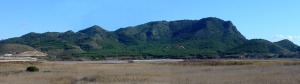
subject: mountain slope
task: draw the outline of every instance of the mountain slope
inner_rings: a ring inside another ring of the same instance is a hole
[[[0,55],[7,54],[14,54],[23,52],[28,51],[35,51],[37,50],[31,47],[26,45],[14,44],[6,44],[1,46],[0,47]]]

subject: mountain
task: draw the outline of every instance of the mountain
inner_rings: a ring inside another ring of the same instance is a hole
[[[224,51],[223,49],[231,48],[241,44],[245,42],[246,38],[242,35],[230,21],[224,21],[220,19],[216,18],[203,18],[205,19],[197,20],[187,20],[173,21],[169,22],[163,21],[151,22],[137,26],[117,30],[116,33],[117,33],[119,37],[119,41],[125,44],[134,43],[141,44],[139,43],[160,42],[164,42],[168,44],[181,44],[188,47],[195,47],[199,48],[204,47],[210,47],[210,48],[215,50],[220,49],[219,51]],[[226,44],[227,46],[222,46]],[[211,45],[212,43],[213,41],[213,45]]]
[[[273,43],[269,41],[262,39],[252,39],[241,45],[226,52],[229,56],[233,54],[236,55],[240,56],[241,55],[245,56],[249,58],[290,58],[299,57],[299,55],[300,47],[292,42],[288,40],[283,40],[276,42]]]
[[[250,40],[242,45],[239,46],[233,49],[233,51],[240,53],[268,53],[283,54],[290,53],[290,51],[284,48],[269,41],[262,39],[254,39]]]
[[[292,42],[286,39],[284,40],[282,40],[274,43],[280,46],[293,52],[299,52],[300,51],[300,47]]]
[[[197,20],[185,20],[166,22],[168,21],[161,21],[151,22],[133,27],[123,28],[116,31],[115,31],[121,38],[120,40],[125,43],[127,42],[126,40],[122,40],[122,37],[132,38],[142,42],[145,41],[151,41],[162,40],[171,41],[182,42],[192,40],[197,40],[202,39],[202,40],[210,38],[217,38],[217,39],[225,37],[229,37],[231,36],[239,40],[246,40],[246,39],[236,28],[230,21],[224,21],[220,19],[216,18],[203,18],[205,19]]]
[[[77,32],[82,33],[89,35],[93,35],[98,34],[103,36],[107,34],[108,32],[108,31],[96,25],[93,26],[84,30],[81,30]]]
[[[225,21],[221,19],[213,17],[209,17],[198,20],[189,20],[167,21],[154,21],[139,25],[119,29],[115,31],[108,31],[99,26],[96,25],[77,32],[70,31],[64,32],[55,32],[37,33],[31,32],[20,37],[7,39],[0,42],[0,45],[11,44],[16,44],[27,45],[55,57],[62,58],[84,57],[96,59],[102,59],[108,57],[128,57],[128,56],[140,58],[211,58],[222,57],[228,55],[234,55],[260,53],[265,54],[286,55],[290,53],[294,53],[299,51],[299,48],[294,47],[298,45],[290,45],[291,43],[285,41],[273,43],[262,39],[247,40],[236,28],[231,21]]]
[[[218,54],[242,44],[248,40],[236,29],[236,28],[230,21],[226,21],[216,18],[206,18],[199,20],[189,20],[169,21],[171,22],[163,21],[159,21],[151,22],[136,26],[132,27],[122,28],[114,32],[118,35],[118,41],[125,45],[129,46],[130,50],[135,50],[144,55],[157,56],[192,56],[213,55]],[[132,49],[131,46],[135,46]]]

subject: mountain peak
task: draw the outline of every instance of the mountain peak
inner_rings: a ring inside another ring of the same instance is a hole
[[[100,28],[101,30],[101,27],[97,25],[94,25],[89,28]]]
[[[212,21],[225,21],[221,19],[216,17],[206,17],[208,18],[203,18],[199,20]]]
[[[206,18],[201,19],[194,23],[192,27],[191,27],[189,31],[191,32],[195,32],[197,37],[204,38],[218,37],[231,36],[231,35],[239,37],[241,39],[247,39],[237,30],[236,25],[235,27],[231,21],[225,21],[221,19],[214,17],[208,17]]]
[[[282,39],[284,40],[277,41],[279,42],[292,43],[293,43],[293,42],[287,39]]]
[[[95,26],[92,26],[86,29],[78,31],[81,33],[92,34],[94,34],[104,33],[108,32],[108,31],[97,25],[93,25]]]

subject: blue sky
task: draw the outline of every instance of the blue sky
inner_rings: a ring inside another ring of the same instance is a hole
[[[277,41],[283,39],[289,39],[299,45],[300,43],[300,21],[300,0],[222,0],[0,0],[0,39],[5,39],[20,36],[30,32],[35,32],[39,33],[48,32],[64,32],[68,30],[78,31],[94,25],[98,25],[109,31],[113,31],[122,27],[133,26],[152,21],[165,20],[169,21],[187,19],[195,20],[207,17],[217,17],[226,20],[232,21],[238,29],[247,39],[260,38],[266,39],[272,41]]]

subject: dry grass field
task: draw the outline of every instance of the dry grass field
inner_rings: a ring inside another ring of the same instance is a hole
[[[300,60],[204,60],[200,61],[187,61],[175,63],[140,63],[118,64],[110,64],[88,63],[61,63],[57,62],[45,63],[0,63],[0,84],[300,84]],[[25,72],[26,67],[33,65],[36,66],[41,70],[38,72]]]

